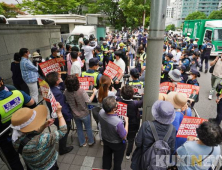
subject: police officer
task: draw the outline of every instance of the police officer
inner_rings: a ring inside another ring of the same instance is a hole
[[[96,55],[95,55],[98,60],[102,62],[103,62],[103,58],[104,58],[103,54],[101,50],[101,47],[100,46],[96,46],[95,51]]]
[[[161,84],[162,82],[166,82],[170,81],[169,78],[168,74],[170,70],[173,70],[173,60],[172,62],[173,55],[171,53],[167,53],[169,54],[166,54],[165,58],[166,62],[166,65],[162,65],[162,69],[160,70],[162,70],[161,79]]]
[[[200,74],[197,70],[191,69],[190,74],[190,76],[188,76],[187,84],[189,84],[199,86],[199,84],[197,78],[198,77],[200,77]]]
[[[185,41],[188,42],[190,41],[190,35],[192,34],[188,33],[187,32],[187,37],[185,37]]]
[[[181,83],[186,83],[188,79],[188,74],[186,74],[186,67],[183,65],[181,65],[178,69],[180,70],[181,74]]]
[[[216,99],[217,107],[217,115],[215,120],[218,125],[220,125],[222,118],[222,99],[221,101],[222,97],[222,80],[217,86],[216,90],[217,92],[217,101]]]
[[[102,75],[103,74],[101,74],[98,72],[97,71],[99,67],[99,60],[97,58],[93,58],[89,60],[89,69],[86,71],[82,72],[82,77],[93,77],[94,79],[94,85],[97,89],[99,86],[99,81]]]
[[[0,132],[4,131],[11,123],[11,117],[14,112],[19,109],[25,106],[32,108],[36,106],[34,99],[33,99],[23,91],[15,90],[9,91],[5,90],[5,86],[2,78],[0,77],[0,128]],[[5,134],[0,137],[0,147],[10,166],[12,170],[22,170],[24,169],[20,161],[19,155],[15,150],[12,144],[11,136],[8,131]]]
[[[199,52],[198,45],[199,44],[194,44],[193,48],[194,46],[194,53],[197,52]]]
[[[135,68],[133,69],[131,69],[130,72],[131,77],[133,81],[129,82],[129,85],[134,87],[138,89],[143,89],[144,87],[144,82],[143,82],[139,80],[140,72]]]
[[[190,65],[191,61],[188,55],[189,51],[186,50],[182,56],[181,62],[183,66],[184,65],[186,67],[186,71],[189,71],[190,69]]]
[[[207,73],[208,69],[208,61],[210,57],[211,51],[213,47],[214,46],[210,43],[210,39],[208,38],[206,38],[206,43],[202,46],[201,53],[201,66],[199,72],[200,70],[202,73],[203,69],[202,71],[203,64],[204,59],[205,61],[205,73]]]

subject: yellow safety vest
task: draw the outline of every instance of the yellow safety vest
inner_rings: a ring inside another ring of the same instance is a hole
[[[144,83],[140,81],[141,82],[129,82],[130,87],[131,86],[134,86],[139,85],[140,86],[141,84],[143,88],[144,87]]]
[[[93,77],[94,79],[94,86],[97,86],[97,78],[99,74],[98,72],[91,73],[83,72],[82,73],[82,77]]]
[[[171,65],[171,70],[173,70],[173,63],[171,62],[166,65],[165,64],[164,69],[165,71],[166,66],[169,64]],[[162,74],[161,77],[163,79],[165,74]]]
[[[12,114],[19,109],[22,108],[22,107],[24,103],[24,98],[21,92],[17,90],[13,90],[12,93],[12,95],[2,100],[0,100],[0,111],[1,119],[1,123],[4,124],[11,120]]]

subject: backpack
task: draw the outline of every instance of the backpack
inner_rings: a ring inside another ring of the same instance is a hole
[[[153,123],[153,122],[148,121],[149,125],[150,125],[151,131],[155,140],[155,141],[151,147],[145,151],[142,157],[141,164],[142,170],[166,170],[167,166],[167,162],[164,162],[165,166],[157,166],[162,164],[160,163],[159,165],[157,161],[156,156],[159,155],[159,158],[162,160],[160,157],[164,155],[171,155],[171,149],[168,144],[167,142],[169,139],[173,130],[173,125],[171,124],[168,131],[163,140],[159,140],[159,138],[155,127]],[[164,161],[166,161],[165,158]]]

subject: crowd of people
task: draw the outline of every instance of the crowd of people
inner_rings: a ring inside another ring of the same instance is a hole
[[[148,32],[135,34],[135,32],[127,32],[123,35],[108,32],[106,37],[98,41],[92,37],[88,40],[81,34],[77,45],[72,47],[67,44],[65,48],[62,42],[52,47],[50,56],[46,58],[42,57],[38,49],[31,55],[27,48],[21,48],[19,52],[14,54],[14,61],[11,65],[12,77],[14,87],[4,84],[4,80],[0,77],[0,102],[3,107],[0,112],[0,132],[4,131],[11,123],[12,133],[6,132],[0,139],[0,146],[11,168],[17,170],[24,169],[18,156],[21,154],[28,169],[46,169],[55,170],[59,168],[57,164],[58,154],[63,155],[72,151],[74,146],[67,146],[67,140],[71,127],[71,122],[73,118],[77,128],[79,147],[93,146],[96,141],[93,134],[91,122],[92,117],[88,108],[87,103],[97,103],[96,120],[99,131],[100,143],[103,148],[102,169],[110,169],[121,170],[121,165],[126,151],[125,159],[130,160],[132,170],[151,169],[209,169],[215,160],[207,159],[210,155],[217,157],[220,153],[219,145],[222,141],[222,131],[220,125],[222,118],[222,59],[220,55],[210,63],[212,76],[212,88],[208,99],[212,100],[215,90],[217,94],[217,117],[203,123],[196,129],[197,137],[180,138],[176,136],[184,116],[192,117],[192,109],[200,97],[195,90],[189,98],[185,94],[169,89],[167,94],[160,93],[159,98],[152,106],[153,121],[146,121],[141,124],[141,109],[143,105],[143,92],[138,94],[135,90],[145,88],[146,61],[146,53],[148,37]],[[189,35],[181,37],[177,35],[166,34],[163,47],[162,65],[160,79],[160,83],[171,82],[176,86],[178,82],[199,86],[198,78],[203,70],[203,63],[205,59],[205,73],[208,73],[208,62],[212,45],[209,39],[205,39],[205,44],[200,48],[197,44],[197,40],[190,39]],[[37,105],[39,98],[39,88],[38,81],[39,77],[46,81],[57,102],[56,118],[46,120],[48,113],[47,106],[51,114],[52,110],[50,101],[45,105]],[[200,154],[206,156],[196,164],[185,164],[184,159],[172,160],[170,165],[157,166],[156,155],[175,155],[179,158],[185,156],[188,160],[192,154],[198,158]],[[66,64],[60,68],[64,72],[50,72],[45,77],[39,66],[39,63],[56,58],[63,58]],[[113,79],[103,74],[110,60],[122,69],[122,74]],[[90,92],[80,88],[79,77],[92,77],[94,86]],[[122,118],[117,115],[118,102],[127,104],[127,114]],[[44,129],[53,124],[57,125],[57,130],[50,133],[43,133]],[[130,75],[129,81],[124,81],[126,74]],[[58,153],[55,149],[55,143],[59,143]],[[83,124],[86,130],[86,136],[83,130]],[[199,163],[208,161],[207,165]]]

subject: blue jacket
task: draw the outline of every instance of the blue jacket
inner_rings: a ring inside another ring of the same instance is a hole
[[[64,118],[66,121],[67,122],[71,121],[71,120],[73,117],[73,115],[70,108],[62,91],[60,90],[62,90],[64,86],[63,85],[65,84],[61,83],[60,82],[60,86],[55,86],[50,88],[57,102],[59,102],[62,107],[62,113],[64,117]],[[55,123],[57,123],[57,118],[56,121]]]

